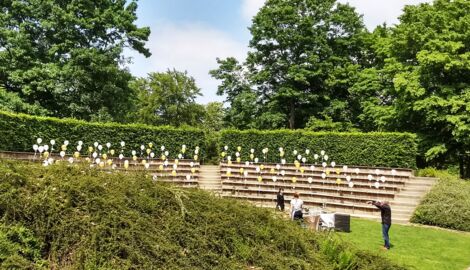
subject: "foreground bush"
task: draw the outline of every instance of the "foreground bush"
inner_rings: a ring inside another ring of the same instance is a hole
[[[77,269],[246,269],[252,266],[264,269],[402,269],[375,255],[353,250],[332,235],[320,235],[305,231],[293,223],[276,216],[273,212],[230,200],[217,198],[205,192],[191,189],[184,190],[173,186],[154,183],[151,178],[144,175],[137,175],[99,172],[88,168],[59,166],[42,167],[20,163],[0,162],[0,213],[4,226],[15,228],[20,225],[26,230],[25,239],[7,249],[9,241],[4,241],[0,230],[0,250],[10,250],[0,258],[0,263],[13,263],[22,264],[18,268],[32,268]],[[17,252],[15,245],[28,247],[28,253]]]
[[[221,144],[229,146],[229,153],[234,159],[237,146],[243,146],[242,156],[242,160],[249,160],[250,148],[256,149],[255,155],[262,161],[263,159],[262,149],[266,147],[270,150],[267,155],[267,160],[271,162],[279,162],[280,158],[278,148],[283,146],[285,153],[285,157],[288,162],[293,162],[296,156],[292,154],[294,150],[298,150],[300,155],[304,155],[304,151],[308,149],[312,152],[309,158],[309,162],[313,162],[313,153],[320,154],[320,150],[325,150],[332,160],[339,164],[415,168],[416,164],[417,148],[416,135],[408,133],[366,133],[352,132],[348,133],[330,132],[314,132],[299,130],[281,130],[267,131],[249,130],[245,131],[229,130],[221,131]]]
[[[420,172],[420,176],[427,176],[438,177],[439,181],[425,197],[415,211],[411,220],[412,222],[459,230],[466,231],[470,231],[470,182],[462,180],[455,176],[448,173],[431,169],[425,169]]]

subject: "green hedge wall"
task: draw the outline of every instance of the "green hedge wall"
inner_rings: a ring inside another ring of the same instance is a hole
[[[268,162],[280,162],[279,151],[279,147],[284,147],[285,157],[288,163],[293,162],[294,158],[293,151],[296,150],[304,157],[306,148],[311,151],[307,162],[312,162],[314,153],[320,154],[320,150],[325,150],[327,155],[330,157],[329,161],[334,161],[338,164],[415,168],[417,151],[416,135],[407,133],[349,133],[327,132],[314,132],[297,130],[293,131],[289,130],[266,131],[250,130],[245,131],[229,130],[221,131],[221,152],[225,145],[229,147],[227,154],[234,160],[238,145],[242,147],[241,156],[242,160],[248,160],[251,148],[255,149],[255,155],[261,161],[263,161],[262,148],[268,148],[267,159]]]
[[[197,129],[189,128],[180,129],[171,127],[155,127],[151,126],[134,124],[130,125],[125,125],[114,123],[93,123],[72,119],[59,119],[55,118],[31,116],[22,114],[15,114],[4,112],[0,112],[0,150],[7,151],[24,151],[33,152],[32,145],[35,144],[38,137],[43,139],[43,144],[49,144],[51,139],[56,139],[56,144],[55,149],[59,149],[64,140],[69,140],[70,144],[68,148],[70,152],[74,151],[78,141],[81,140],[84,144],[82,154],[87,150],[88,146],[92,146],[94,142],[99,142],[106,149],[105,144],[109,142],[112,144],[111,149],[115,149],[118,154],[120,150],[120,141],[126,142],[125,150],[126,156],[130,155],[131,150],[136,150],[140,155],[140,145],[143,144],[153,143],[153,150],[158,158],[161,153],[160,148],[163,144],[170,154],[169,158],[175,158],[180,152],[182,144],[186,144],[187,148],[187,156],[192,158],[195,147],[201,146],[199,157],[204,158],[204,152],[205,136],[203,131]]]

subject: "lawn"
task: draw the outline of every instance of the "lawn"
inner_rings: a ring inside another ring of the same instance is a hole
[[[351,233],[340,233],[341,237],[352,242],[356,247],[370,251],[375,251],[383,254],[393,262],[400,263],[413,269],[434,270],[462,270],[470,267],[470,233],[445,230],[441,229],[418,226],[392,225],[390,235],[392,247],[389,251],[381,250],[383,243],[381,235],[381,224],[374,221],[359,219],[352,219],[351,224]]]

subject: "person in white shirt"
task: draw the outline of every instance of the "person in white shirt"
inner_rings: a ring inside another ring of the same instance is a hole
[[[290,210],[291,218],[292,220],[296,220],[303,219],[302,209],[303,203],[303,201],[299,198],[299,194],[295,192],[294,197],[290,202],[291,207]]]

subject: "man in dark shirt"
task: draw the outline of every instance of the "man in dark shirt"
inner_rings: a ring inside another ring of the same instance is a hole
[[[384,242],[384,248],[388,250],[389,248],[390,250],[390,244],[389,235],[388,235],[391,225],[391,209],[388,201],[378,202],[380,201],[370,201],[368,203],[373,205],[380,209],[381,213],[382,225],[382,231]]]
[[[285,207],[284,197],[283,190],[284,189],[280,188],[278,194],[277,193],[276,204],[276,208],[283,212]]]

